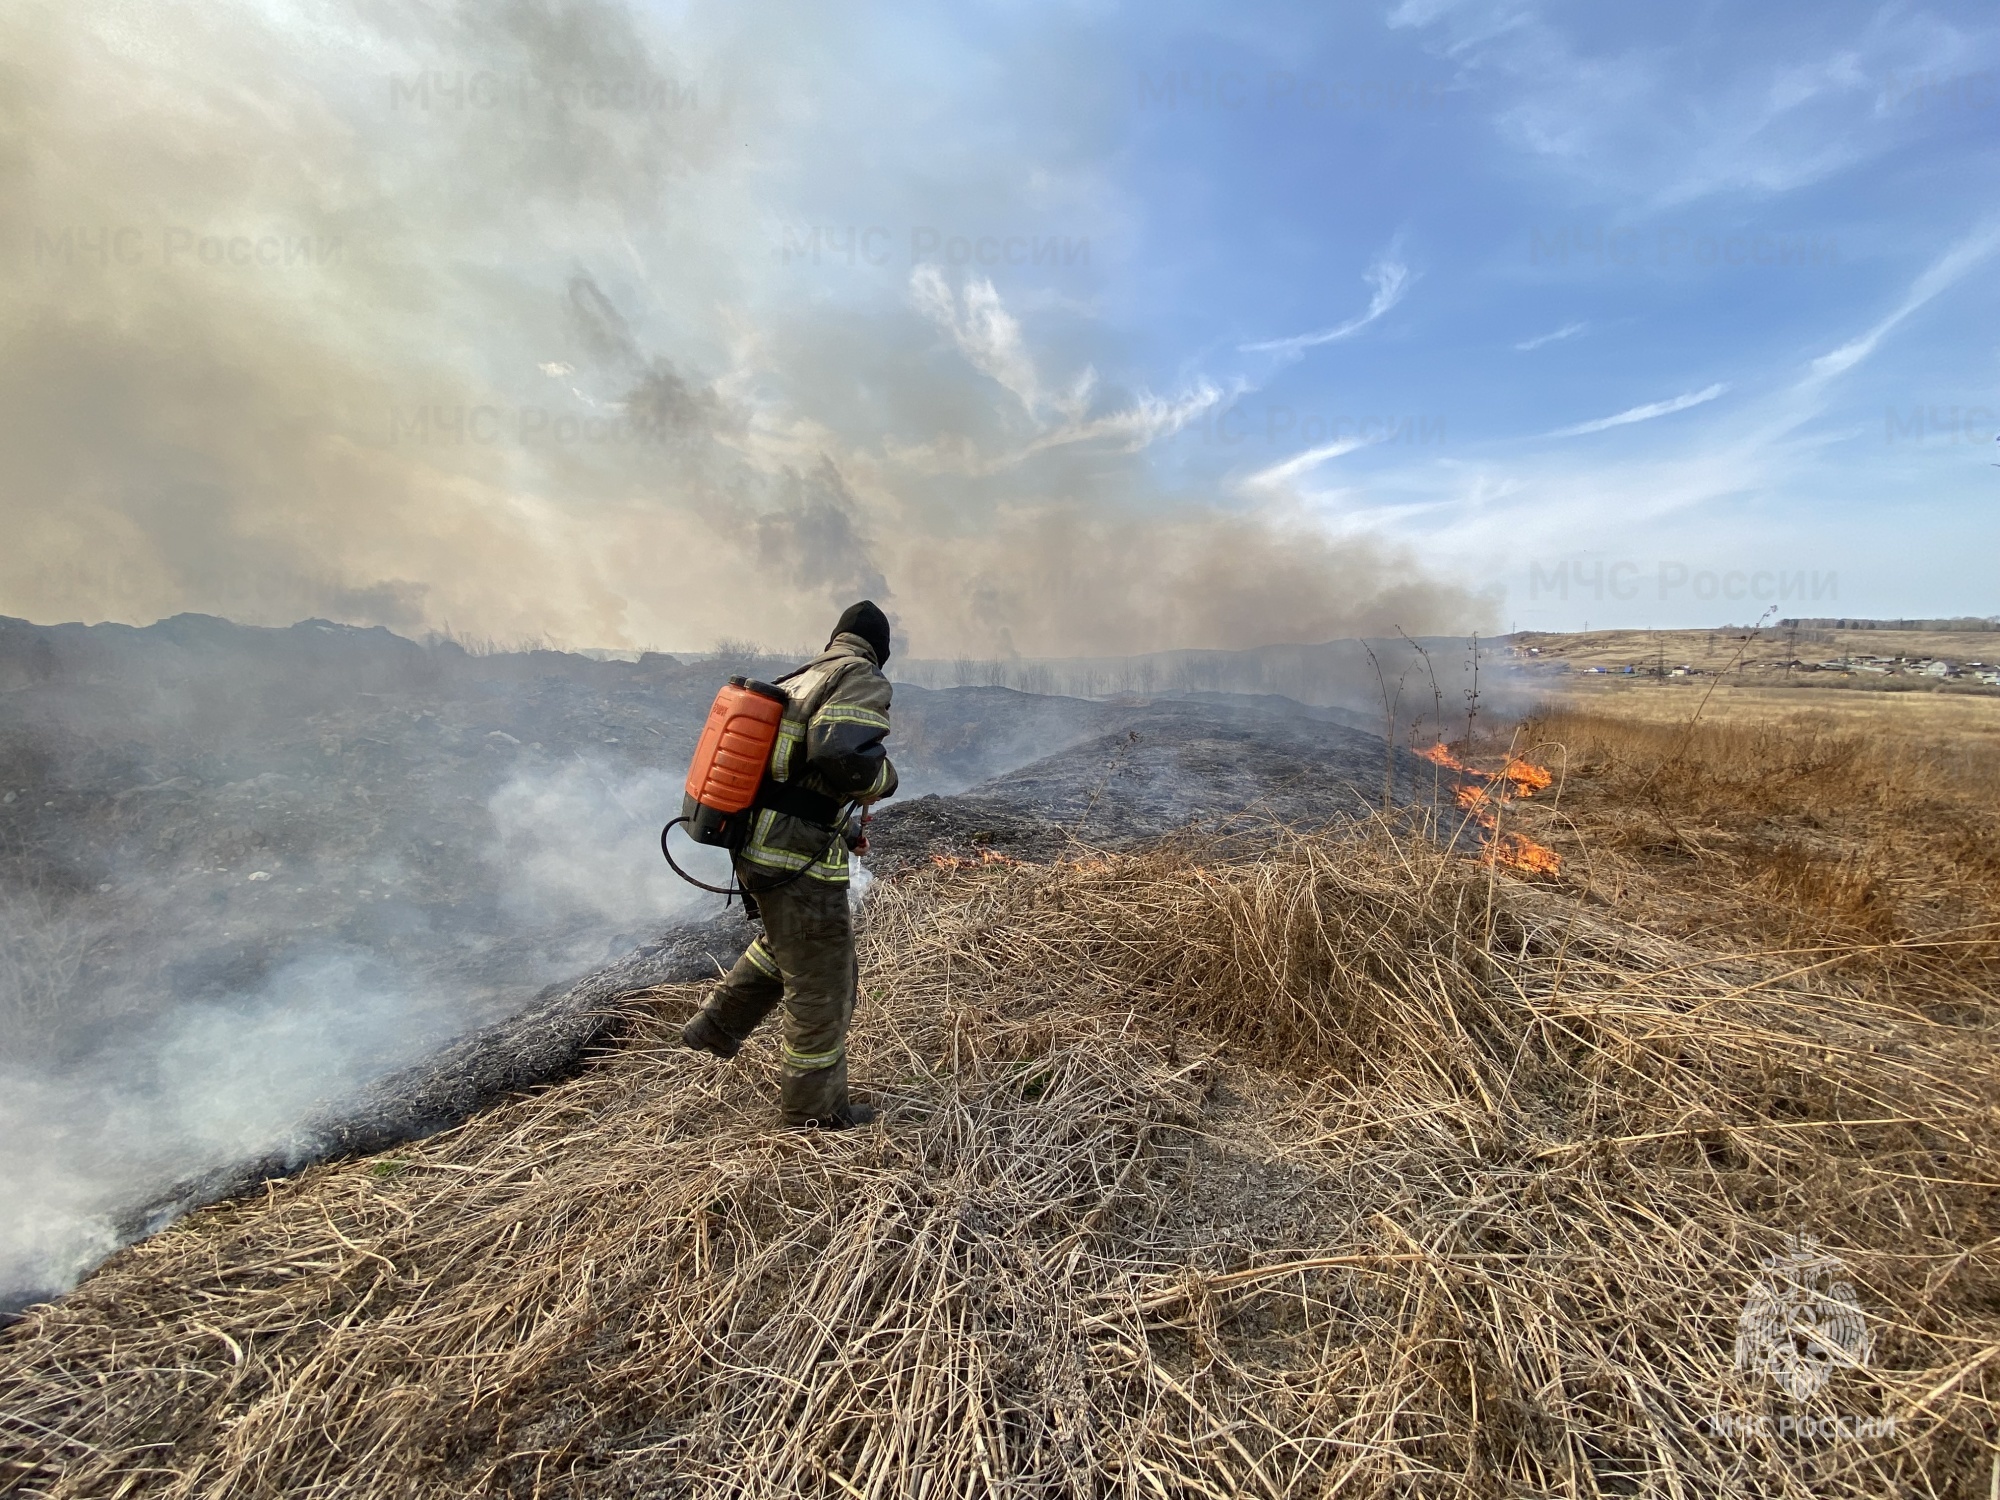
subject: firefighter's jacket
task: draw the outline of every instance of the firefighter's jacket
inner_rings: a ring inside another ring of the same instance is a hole
[[[738,859],[747,867],[749,889],[804,871],[803,877],[841,886],[848,882],[847,809],[857,801],[890,796],[897,788],[897,775],[882,744],[890,729],[891,684],[882,673],[873,648],[857,634],[841,633],[814,659],[779,681],[790,697],[768,765],[772,798],[794,810],[765,806],[757,814]],[[797,810],[804,803],[821,816],[806,816]]]

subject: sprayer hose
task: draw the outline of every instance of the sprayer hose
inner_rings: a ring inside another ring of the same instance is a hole
[[[810,864],[769,886],[751,888],[743,886],[740,880],[728,887],[717,887],[695,878],[680,867],[671,854],[667,839],[673,827],[689,822],[689,818],[682,816],[671,820],[663,827],[660,838],[661,851],[670,867],[685,881],[701,889],[727,897],[734,896],[754,897],[786,887],[798,880],[811,868]],[[834,840],[842,836],[837,826],[828,841],[811,863],[815,864],[832,850]]]
[[[704,890],[727,897],[742,894],[740,887],[734,884],[728,887],[716,887],[694,877],[679,866],[670,851],[668,837],[673,827],[689,822],[688,817],[676,817],[663,827],[660,838],[661,851],[668,864],[678,876],[688,883]]]

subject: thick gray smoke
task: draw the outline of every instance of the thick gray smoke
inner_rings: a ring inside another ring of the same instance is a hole
[[[421,900],[425,874],[381,850],[337,866],[312,849],[225,866],[148,872],[137,860],[99,868],[105,889],[43,900],[27,880],[0,889],[0,1219],[0,1302],[63,1289],[115,1248],[175,1209],[185,1185],[248,1160],[299,1164],[316,1152],[305,1122],[332,1117],[369,1081],[409,1064],[460,1032],[517,1008],[543,985],[581,974],[705,899],[667,873],[654,843],[663,810],[678,802],[677,778],[575,757],[515,773],[467,818],[473,867],[448,873],[459,888],[497,909],[497,924],[454,915],[449,904]],[[105,945],[136,930],[144,942],[104,956]],[[340,933],[323,930],[332,913],[344,916]]]
[[[140,3],[127,6],[13,6],[0,15],[0,522],[0,614],[145,621],[189,609],[269,624],[315,615],[496,639],[678,648],[736,635],[773,642],[814,637],[829,609],[865,592],[886,599],[913,649],[930,656],[1047,656],[1262,644],[1479,624],[1484,605],[1383,547],[1329,537],[1285,511],[1173,492],[1154,477],[1147,451],[1225,398],[1199,376],[1167,392],[1124,387],[1093,367],[1117,358],[1083,308],[1102,291],[1121,208],[1085,163],[1114,143],[1089,90],[1049,81],[1068,109],[1033,152],[1067,164],[1054,175],[1001,147],[941,174],[923,152],[925,99],[874,74],[895,51],[864,17],[774,0],[680,6],[673,17],[595,0],[449,5]],[[952,235],[1097,244],[1096,263],[1016,273],[951,265]],[[823,226],[895,226],[857,247]]]

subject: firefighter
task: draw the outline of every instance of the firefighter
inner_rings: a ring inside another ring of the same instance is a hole
[[[737,878],[765,926],[682,1034],[683,1044],[728,1060],[761,1022],[783,1002],[782,1107],[788,1124],[840,1130],[873,1120],[871,1107],[849,1099],[845,1038],[857,997],[857,962],[848,895],[850,845],[858,841],[851,809],[894,794],[898,778],[882,744],[890,728],[891,685],[880,670],[890,655],[890,621],[872,601],[862,601],[843,612],[823,653],[779,681],[790,695],[754,820],[734,863]]]

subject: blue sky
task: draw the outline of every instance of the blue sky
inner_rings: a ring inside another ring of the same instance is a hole
[[[527,0],[503,8],[326,0],[155,1],[112,10],[41,5],[0,12],[0,109],[19,148],[0,158],[0,438],[12,460],[0,477],[0,613],[142,621],[187,608],[278,624],[307,615],[581,645],[699,647],[725,635],[796,644],[856,594],[881,596],[915,653],[1067,655],[1435,629],[1739,623],[1759,616],[1999,613],[2000,14],[1989,5],[1731,4],[1672,9],[1489,0],[1390,0],[1372,5],[1015,3],[810,5],[802,0]],[[335,253],[265,266],[250,250],[304,237]]]
[[[1539,626],[1704,623],[1759,615],[2000,613],[1999,445],[2000,19],[1988,6],[1712,5],[1683,9],[1411,0],[1385,6],[992,7],[961,12],[950,33],[881,14],[882,52],[863,41],[842,132],[865,157],[889,134],[895,181],[871,216],[864,182],[842,173],[839,200],[807,208],[799,222],[925,223],[966,232],[964,274],[986,276],[1051,363],[1091,361],[1103,381],[1167,396],[1213,387],[1217,402],[1146,450],[1167,488],[1246,506],[1293,503],[1333,533],[1395,537],[1473,585],[1503,591],[1503,622]],[[975,264],[980,230],[1088,239],[1089,269]],[[1003,164],[1012,181],[992,199],[952,186]]]
[[[1198,180],[1207,209],[1200,219],[1166,208],[1167,236],[1210,234],[1213,262],[1237,267],[1186,342],[1337,327],[1366,312],[1365,266],[1398,266],[1400,298],[1373,322],[1280,366],[1245,365],[1252,432],[1279,462],[1312,413],[1436,421],[1439,443],[1391,441],[1318,464],[1292,480],[1334,524],[1387,526],[1507,585],[1509,617],[1538,624],[1679,623],[1754,616],[1756,605],[1694,598],[1706,572],[1720,591],[1763,592],[1787,614],[2000,612],[1995,425],[2000,419],[2000,305],[1992,255],[2000,246],[2000,87],[1991,10],[1844,6],[1702,7],[1678,12],[1555,6],[1407,4],[1324,27],[1243,10],[1227,36],[1190,26],[1142,54],[1148,89],[1132,160],[1148,202],[1176,205],[1170,182]],[[1160,108],[1160,81],[1207,73],[1210,104]],[[1174,455],[1192,474],[1229,474],[1197,440]],[[1800,572],[1826,596],[1809,610],[1777,597]],[[1323,80],[1324,108],[1305,106],[1305,79]],[[1222,105],[1224,76],[1243,79],[1238,107]]]

